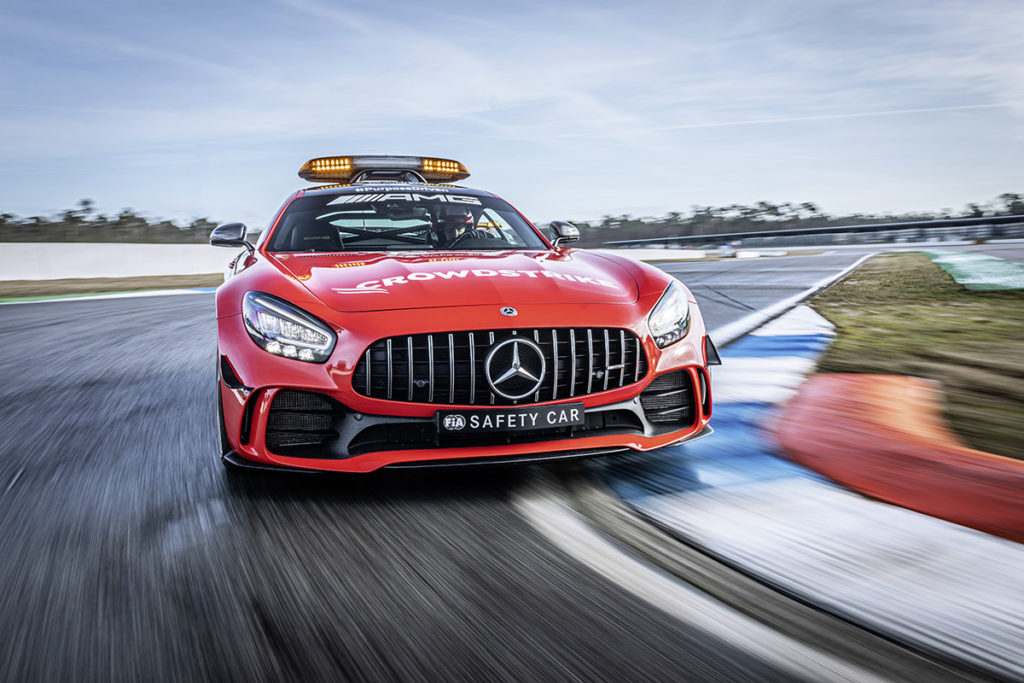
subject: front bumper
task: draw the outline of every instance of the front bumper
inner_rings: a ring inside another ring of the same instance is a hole
[[[628,447],[612,447],[582,449],[535,454],[520,454],[504,456],[474,457],[470,456],[449,460],[399,461],[386,466],[390,469],[411,469],[453,467],[469,467],[477,465],[489,465],[530,464],[555,462],[617,454],[629,451]],[[283,472],[316,473],[316,470],[258,463],[241,457],[233,451],[229,450],[221,456],[229,465],[239,468]],[[710,425],[706,425],[703,429],[695,435],[683,439],[683,441],[690,441],[710,435],[714,432]]]
[[[536,461],[607,454],[627,450],[646,451],[708,434],[711,402],[706,371],[699,367],[681,369],[659,376],[631,399],[584,408],[584,424],[572,427],[558,427],[541,430],[492,432],[473,434],[449,434],[440,429],[435,418],[367,414],[353,411],[327,394],[314,394],[276,387],[258,392],[230,388],[221,382],[222,399],[237,400],[237,393],[248,393],[237,436],[225,425],[230,450],[224,456],[232,463],[333,471],[366,472],[383,467],[436,465],[448,462],[511,462]],[[663,402],[673,394],[685,395],[679,423],[655,423]],[[296,409],[295,397],[306,398],[307,410]]]
[[[704,344],[704,327],[698,316],[686,339],[665,349],[657,349],[636,321],[613,319],[624,307],[610,307],[601,317],[603,324],[634,330],[643,341],[648,366],[639,383],[573,398],[528,404],[540,407],[582,402],[585,425],[530,431],[493,432],[471,436],[451,435],[439,429],[434,415],[440,410],[477,410],[491,406],[432,404],[379,400],[354,392],[351,376],[364,348],[393,330],[352,321],[351,330],[371,328],[364,335],[341,344],[327,364],[312,364],[271,356],[251,342],[237,315],[219,318],[220,384],[227,461],[231,464],[309,470],[368,472],[384,467],[421,466],[455,463],[535,461],[602,454],[625,450],[647,451],[704,435],[712,411]],[[289,440],[288,435],[305,431],[323,436],[321,440]],[[431,331],[427,321],[414,327]],[[684,410],[671,402],[678,400],[686,404]],[[410,320],[399,321],[407,330]]]

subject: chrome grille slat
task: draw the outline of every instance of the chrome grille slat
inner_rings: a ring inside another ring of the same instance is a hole
[[[454,404],[455,402],[455,369],[454,346],[454,341],[453,334],[449,332],[448,337],[449,365],[449,397],[448,402]]]
[[[469,332],[468,335],[470,373],[469,404],[475,404],[475,385],[476,375],[475,352],[475,341],[473,332]]]
[[[625,384],[624,380],[625,374],[626,357],[625,346],[625,331],[620,329],[620,372],[619,385],[621,386]]]
[[[604,369],[604,381],[603,390],[607,390],[609,382],[611,366],[610,355],[610,345],[609,332],[605,328],[604,333],[605,358]]]
[[[391,400],[392,396],[393,370],[392,340],[388,339],[386,342],[387,366],[387,398]]]
[[[353,372],[352,388],[356,393],[376,399],[444,405],[526,405],[545,401],[562,400],[620,388],[640,380],[647,372],[647,361],[640,341],[632,331],[617,328],[524,328],[412,334],[379,339],[367,348]],[[478,381],[485,371],[484,364],[490,348],[510,338],[528,340],[540,348],[548,371],[537,389],[525,399],[511,400],[494,394],[487,383]]]
[[[414,373],[413,354],[413,341],[410,335],[407,339],[408,373],[408,398],[407,400],[411,402],[413,399]]]
[[[576,353],[575,330],[571,328],[569,332],[570,338],[571,372],[570,381],[570,397],[575,396],[576,370]]]
[[[488,332],[489,344],[493,345],[495,341],[495,336],[493,331]],[[490,404],[492,405],[495,403],[496,397],[494,393],[490,391]]]
[[[371,372],[372,360],[372,356],[371,349],[367,349],[364,360],[366,367],[365,371],[366,387],[366,392],[368,395],[372,395],[372,386],[371,382],[372,376]]]
[[[593,367],[593,336],[591,328],[587,328],[587,338],[588,360],[587,390],[586,393],[588,394],[592,393]]]
[[[534,329],[534,339],[538,346],[540,346],[540,333],[538,329]],[[534,402],[540,402],[540,393],[542,384],[538,388],[536,393],[534,395]]]
[[[635,365],[634,382],[639,381],[640,376],[641,358],[641,349],[640,342],[639,338],[635,338],[635,349],[636,347]]]
[[[429,376],[428,403],[433,403],[434,389],[434,354],[433,335],[427,335],[428,347],[428,358]]]
[[[552,329],[552,341],[553,371],[552,394],[552,400],[556,400],[557,396],[559,376],[559,367],[558,346],[557,329]]]

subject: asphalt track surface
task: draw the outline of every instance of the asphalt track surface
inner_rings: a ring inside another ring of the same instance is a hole
[[[528,475],[528,468],[483,468],[351,476],[228,476],[217,461],[213,406],[215,329],[212,294],[0,306],[0,681],[101,680],[392,680],[782,680],[787,674],[651,607],[548,544],[517,512],[509,500]],[[861,252],[663,266],[692,286],[712,329],[793,294],[856,261]]]

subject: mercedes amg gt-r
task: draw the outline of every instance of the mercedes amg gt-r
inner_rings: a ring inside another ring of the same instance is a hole
[[[300,178],[323,184],[299,190],[289,197],[254,245],[246,240],[246,226],[235,222],[214,229],[211,244],[245,249],[232,263],[216,295],[218,338],[218,411],[222,460],[230,467],[366,472],[386,467],[544,460],[658,448],[706,434],[712,409],[708,365],[718,361],[692,294],[683,284],[656,268],[613,254],[566,247],[580,236],[571,223],[552,222],[550,239],[508,203],[491,193],[450,184],[470,175],[458,161],[419,157],[349,156],[312,159],[299,170]]]

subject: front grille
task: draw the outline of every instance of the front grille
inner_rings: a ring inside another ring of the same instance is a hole
[[[570,398],[622,387],[639,381],[647,373],[647,363],[639,338],[630,331],[612,328],[549,328],[543,329],[487,330],[391,337],[377,341],[366,350],[353,375],[353,388],[357,393],[377,399],[435,404],[476,405],[508,405]],[[494,393],[487,384],[484,363],[492,346],[517,336],[532,341],[540,347],[545,360],[546,373],[537,391],[519,400],[508,399]]]
[[[694,406],[693,385],[689,374],[684,369],[657,376],[640,395],[641,404],[648,421],[655,425],[665,424],[688,425],[694,421]]]
[[[311,449],[321,449],[339,436],[332,426],[340,410],[339,406],[325,396],[316,393],[290,390],[281,390],[275,396],[270,408],[266,432],[266,444],[269,450],[280,455],[305,455],[304,451]]]

